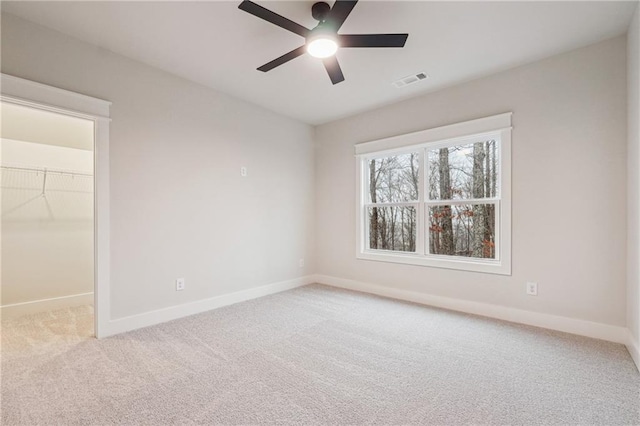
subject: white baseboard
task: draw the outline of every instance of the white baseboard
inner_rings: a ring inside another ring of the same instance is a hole
[[[3,319],[8,319],[52,310],[56,310],[83,305],[92,305],[94,302],[94,292],[85,293],[59,297],[5,305],[1,306],[1,315]]]
[[[369,293],[396,299],[493,318],[589,337],[624,344],[628,344],[628,328],[583,320],[540,313],[502,306],[432,295],[411,291],[398,289],[352,280],[323,275],[315,275],[315,282],[341,288]]]
[[[627,348],[633,359],[640,373],[640,344],[629,331],[628,336],[627,345],[626,343]]]
[[[112,320],[108,323],[100,337],[106,337],[125,332],[177,319],[245,301],[269,295],[314,283],[314,276],[307,276],[289,280],[270,284],[262,286],[179,305]]]

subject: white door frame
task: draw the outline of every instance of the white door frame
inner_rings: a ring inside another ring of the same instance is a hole
[[[110,319],[110,241],[109,178],[109,144],[110,102],[5,74],[0,74],[0,101],[91,120],[94,122],[94,281],[95,336],[99,338],[107,336]]]

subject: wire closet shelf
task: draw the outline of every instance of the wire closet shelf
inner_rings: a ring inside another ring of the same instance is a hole
[[[0,186],[2,190],[2,219],[24,220],[29,219],[55,220],[60,219],[77,219],[88,218],[92,216],[93,184],[93,174],[81,171],[13,165],[0,165],[1,175]]]

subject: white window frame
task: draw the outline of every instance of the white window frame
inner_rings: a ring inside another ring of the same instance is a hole
[[[356,144],[356,255],[358,259],[443,268],[506,275],[511,275],[511,120],[511,112],[394,137]],[[435,201],[425,199],[425,187],[428,176],[428,163],[425,159],[428,150],[450,146],[467,144],[488,139],[499,139],[499,167],[500,197],[475,200],[471,199]],[[476,203],[487,204],[496,203],[495,259],[484,259],[428,254],[428,239],[425,229],[427,222],[427,210],[430,205],[439,204],[473,204]],[[420,177],[418,190],[420,199],[404,203],[368,203],[368,164],[370,160],[413,152],[419,152]],[[407,205],[416,206],[416,252],[412,253],[368,248],[369,222],[367,218],[368,208],[374,206],[391,206],[394,205]]]

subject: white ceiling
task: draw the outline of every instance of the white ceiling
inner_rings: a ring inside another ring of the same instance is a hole
[[[341,49],[337,55],[347,80],[333,87],[320,60],[304,55],[267,73],[256,71],[257,67],[301,45],[304,41],[301,37],[239,10],[237,1],[206,2],[2,2],[2,11],[10,13],[283,114],[311,124],[319,124],[516,66],[626,33],[637,2],[594,1],[588,2],[477,2],[384,1],[360,0],[339,33],[410,33],[404,49]],[[309,28],[317,24],[310,12],[313,1],[255,1],[260,4]],[[398,89],[390,85],[394,80],[422,71],[430,75],[428,80]]]

